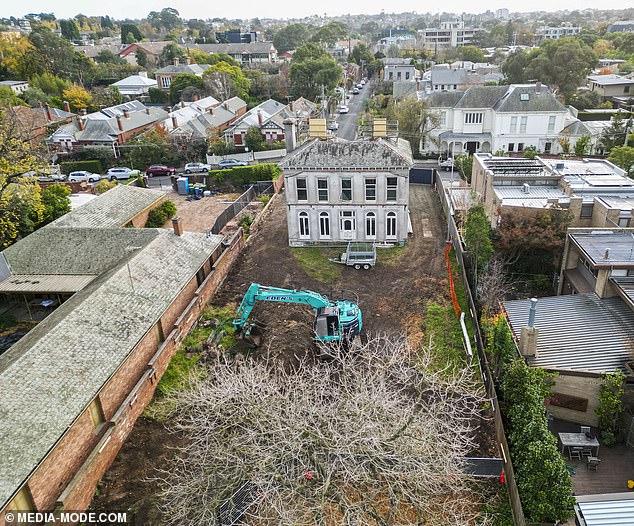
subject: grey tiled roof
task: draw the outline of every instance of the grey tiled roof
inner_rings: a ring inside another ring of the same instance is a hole
[[[539,112],[566,112],[567,110],[556,98],[547,86],[542,86],[538,88],[534,85],[510,85],[508,94],[497,103],[495,110],[499,112],[524,112],[528,111]],[[528,95],[528,100],[522,100],[522,95]]]
[[[0,508],[7,502],[90,403],[136,345],[152,327],[221,242],[222,237],[188,232],[179,237],[170,230],[145,230],[123,229],[124,235],[141,237],[130,241],[139,249],[125,257],[62,305],[0,357]],[[80,247],[59,244],[57,258],[62,259]],[[52,233],[62,229],[44,228]],[[114,234],[114,229],[100,232]]]
[[[402,169],[411,167],[413,163],[410,144],[402,139],[395,143],[381,139],[374,141],[320,141],[316,139],[306,143],[290,154],[280,163],[283,168],[295,170],[314,169],[345,168],[361,170],[366,169],[388,169],[393,168]]]
[[[452,108],[459,102],[463,95],[463,92],[453,91],[448,91],[444,92],[434,92],[423,98],[428,104],[429,107],[436,108]]]
[[[200,76],[204,71],[210,67],[208,64],[180,64],[176,65],[172,64],[162,68],[155,71],[155,75],[160,74],[192,74]]]
[[[508,86],[473,86],[466,91],[456,105],[455,108],[492,108],[508,90]]]
[[[432,84],[463,84],[466,80],[468,74],[466,70],[462,69],[455,69],[433,68],[431,71],[431,80]]]
[[[121,184],[95,199],[61,217],[50,224],[49,227],[61,227],[104,228],[121,227],[127,223],[134,217],[161,199],[165,194],[159,190],[145,189],[133,186]]]

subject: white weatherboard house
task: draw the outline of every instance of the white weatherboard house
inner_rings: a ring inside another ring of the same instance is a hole
[[[432,130],[423,150],[429,153],[443,153],[449,155],[467,153],[504,151],[509,152],[521,152],[530,147],[534,147],[541,153],[558,153],[559,147],[558,138],[560,133],[573,119],[566,107],[559,102],[548,87],[538,84],[516,84],[507,86],[474,86],[464,92],[452,91],[435,92],[425,98],[431,110],[435,110],[439,118],[439,125]]]
[[[294,150],[280,163],[285,173],[286,198],[288,207],[288,229],[290,246],[303,246],[315,244],[360,241],[395,244],[407,241],[409,222],[409,170],[413,164],[410,144],[406,141],[385,139],[349,141],[322,141],[315,138]]]

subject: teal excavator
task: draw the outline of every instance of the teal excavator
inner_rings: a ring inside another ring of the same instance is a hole
[[[257,301],[306,304],[312,307],[315,313],[314,329],[316,341],[329,343],[350,342],[362,330],[362,313],[357,304],[348,300],[331,301],[326,297],[313,291],[303,290],[292,290],[265,286],[252,282],[243,298],[233,323],[236,330],[247,340],[255,345],[259,343],[257,337],[252,331],[257,327],[256,323],[248,322],[249,317]]]

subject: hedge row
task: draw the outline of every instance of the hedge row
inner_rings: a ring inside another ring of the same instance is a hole
[[[81,161],[76,161],[64,162],[60,163],[60,169],[62,173],[67,175],[71,172],[76,171],[86,171],[94,173],[99,174],[103,173],[103,168],[102,164],[100,160],[85,160]]]
[[[217,183],[229,183],[235,186],[240,186],[257,182],[258,181],[272,181],[277,179],[281,172],[281,168],[277,164],[271,163],[265,163],[246,166],[242,166],[221,170],[213,170],[208,172],[207,176]]]

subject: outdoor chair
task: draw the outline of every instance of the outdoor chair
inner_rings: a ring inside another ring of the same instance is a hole
[[[583,448],[583,450],[581,452],[581,456],[584,457],[592,457],[593,455],[593,453],[592,448]]]
[[[571,447],[570,450],[569,455],[571,460],[575,459],[582,460],[581,455],[583,451],[583,447]]]
[[[598,466],[600,462],[600,459],[596,457],[588,457],[586,462],[587,462],[586,466],[588,470],[597,471]]]

